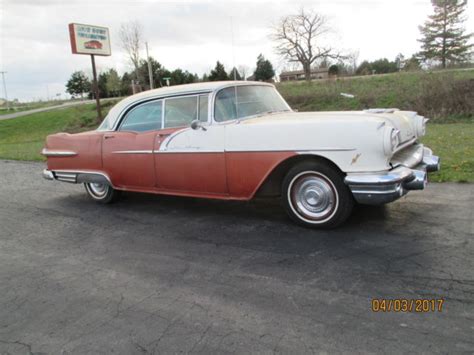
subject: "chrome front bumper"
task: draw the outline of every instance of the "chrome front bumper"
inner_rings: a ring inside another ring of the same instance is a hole
[[[432,151],[428,148],[419,145],[414,147],[419,154],[419,158],[415,160],[411,157],[397,166],[391,170],[377,173],[349,173],[344,180],[351,190],[354,197],[357,202],[363,204],[377,205],[391,202],[401,197],[406,194],[411,190],[421,190],[425,188],[427,183],[427,173],[440,170],[440,158],[432,154]]]

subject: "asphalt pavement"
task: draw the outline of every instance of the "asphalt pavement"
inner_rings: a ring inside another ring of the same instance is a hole
[[[28,110],[15,112],[8,114],[0,115],[0,120],[4,120],[16,118],[33,114],[43,112],[61,109],[86,104],[90,104],[95,103],[95,100],[80,100],[76,101],[65,102],[61,104],[57,105],[49,106]],[[101,99],[101,102],[105,102],[113,100],[117,100],[117,98],[107,98],[105,99]]]
[[[358,207],[346,226],[330,231],[315,231],[296,226],[286,217],[277,200],[259,200],[248,203],[217,201],[127,193],[115,205],[103,206],[88,200],[82,186],[42,180],[43,164],[0,161],[0,354],[50,354],[255,353],[409,353],[472,353],[474,349],[474,184],[431,184],[423,192],[412,192],[400,200],[385,207]],[[440,299],[444,301],[441,311],[415,312],[373,312],[371,299]]]

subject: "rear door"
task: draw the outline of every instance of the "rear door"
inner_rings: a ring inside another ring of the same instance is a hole
[[[109,132],[104,133],[102,147],[102,153],[104,170],[109,176],[115,186],[123,188],[143,189],[145,190],[154,188],[156,179],[155,174],[153,152],[156,136],[161,127],[163,103],[162,99],[141,104],[130,110],[126,115],[117,131]]]

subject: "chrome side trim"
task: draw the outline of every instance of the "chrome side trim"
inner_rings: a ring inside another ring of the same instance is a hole
[[[357,149],[355,148],[347,148],[329,147],[325,147],[321,148],[314,149],[300,150],[296,150],[296,153],[299,154],[305,154],[313,152],[330,151],[354,151]],[[284,150],[287,151],[289,150]]]
[[[173,150],[154,150],[153,153],[156,154],[164,154],[183,153],[193,154],[204,153],[224,153],[224,150],[208,150],[190,149],[177,149]]]
[[[41,152],[42,155],[47,156],[59,156],[64,157],[71,156],[75,156],[79,153],[73,151],[59,150],[50,150],[46,148],[43,148]]]
[[[183,149],[163,150],[155,150],[152,152],[156,154],[165,153],[209,153],[222,153],[226,152],[231,153],[249,153],[270,152],[285,152],[294,151],[293,149],[277,150],[272,149],[264,150],[266,149],[258,150],[214,150],[210,149],[206,150],[201,150],[197,148],[191,148],[187,149]],[[357,150],[354,148],[321,148],[323,149],[299,150],[296,151],[297,154],[303,154],[314,153],[322,151],[352,151]]]
[[[64,182],[73,183],[82,183],[89,182],[102,183],[106,183],[112,187],[116,188],[112,183],[108,175],[104,173],[99,171],[75,170],[49,170],[45,169],[43,172],[43,177],[46,179],[56,180]]]
[[[124,151],[114,151],[111,153],[116,154],[152,154],[153,152],[153,150],[126,150]]]

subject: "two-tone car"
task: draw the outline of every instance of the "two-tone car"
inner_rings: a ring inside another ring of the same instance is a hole
[[[261,82],[228,81],[191,84],[159,88],[125,98],[112,108],[97,130],[77,134],[59,133],[48,136],[42,154],[47,157],[47,167],[42,174],[46,179],[84,184],[87,194],[96,202],[109,203],[115,200],[121,191],[127,191],[231,200],[250,200],[257,196],[280,196],[285,209],[290,217],[299,224],[311,227],[335,227],[344,222],[351,213],[354,203],[369,204],[383,204],[396,200],[411,190],[423,190],[427,182],[427,173],[439,170],[439,158],[418,141],[425,133],[426,119],[414,112],[391,109],[374,109],[362,111],[328,112],[294,112],[273,85]]]

